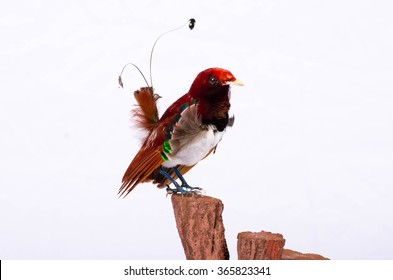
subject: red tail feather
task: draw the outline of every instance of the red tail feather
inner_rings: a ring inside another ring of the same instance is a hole
[[[137,100],[138,106],[132,110],[133,119],[136,123],[136,126],[147,132],[154,128],[159,120],[158,111],[156,101],[161,97],[157,94],[154,94],[152,87],[143,87],[138,90],[134,92],[135,99]]]

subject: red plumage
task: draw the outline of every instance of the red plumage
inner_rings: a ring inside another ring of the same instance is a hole
[[[171,183],[167,176],[163,176],[162,169],[175,180],[178,176],[174,175],[173,167],[177,168],[182,175],[188,171],[200,160],[204,158],[214,149],[218,142],[214,135],[218,132],[223,133],[230,120],[228,113],[230,106],[230,84],[243,85],[228,70],[217,68],[209,68],[198,74],[187,93],[174,102],[159,119],[156,102],[159,96],[153,93],[153,89],[149,87],[142,88],[134,93],[139,106],[131,112],[138,127],[145,131],[147,135],[143,142],[142,146],[130,164],[124,175],[119,192],[120,196],[127,196],[139,183],[152,182],[163,188]],[[206,141],[213,145],[209,150],[203,151],[204,146],[197,141]]]
[[[147,132],[154,128],[157,123],[159,119],[158,110],[156,105],[156,101],[161,97],[158,95],[153,93],[153,89],[150,87],[144,87],[134,92],[134,96],[137,101],[138,105],[135,109],[132,110],[132,114],[133,118],[136,123],[136,126]]]

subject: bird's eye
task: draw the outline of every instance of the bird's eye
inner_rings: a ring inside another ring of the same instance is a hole
[[[210,76],[208,82],[209,80],[209,84],[213,86],[217,85],[218,84],[218,80],[213,76]]]

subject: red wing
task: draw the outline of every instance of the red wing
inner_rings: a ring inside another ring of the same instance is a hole
[[[158,123],[156,121],[156,104],[157,96],[152,94],[151,89],[146,88],[135,94],[135,96],[140,107],[133,111],[134,116],[140,127],[150,132],[139,151],[131,163],[123,176],[122,185],[119,190],[119,195],[125,197],[140,183],[152,181],[160,187],[164,187],[171,182],[164,177],[159,171],[160,166],[164,161],[161,155],[165,132],[176,121],[174,117],[179,111],[180,105],[191,101],[191,96],[185,95],[180,98],[168,108]],[[194,166],[179,166],[178,169],[183,175]],[[170,168],[164,168],[174,179],[178,178]]]
[[[128,195],[139,183],[147,182],[151,180],[149,177],[153,172],[155,170],[164,162],[161,156],[160,150],[150,148],[144,149],[143,147],[137,154],[129,166],[124,175],[122,181],[122,185],[119,190],[119,195],[124,197]]]

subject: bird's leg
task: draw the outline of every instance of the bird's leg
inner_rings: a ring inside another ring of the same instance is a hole
[[[176,175],[180,180],[182,184],[183,185],[179,185],[161,165],[159,172],[172,183],[175,187],[175,189],[173,189],[168,186],[167,189],[167,193],[170,194],[177,193],[179,192],[183,194],[190,193],[200,194],[204,193],[202,188],[194,187],[189,186],[182,175],[175,166],[172,168]]]
[[[186,190],[175,181],[161,166],[159,172],[169,180],[170,180],[173,185],[174,185],[176,189],[173,189],[168,186],[167,187],[167,192],[170,193],[175,193],[179,192],[184,193],[189,192]]]
[[[197,187],[191,187],[186,181],[182,175],[176,167],[172,167],[173,170],[177,176],[180,180],[182,184],[181,187],[188,192],[194,192],[199,193],[204,189]]]

